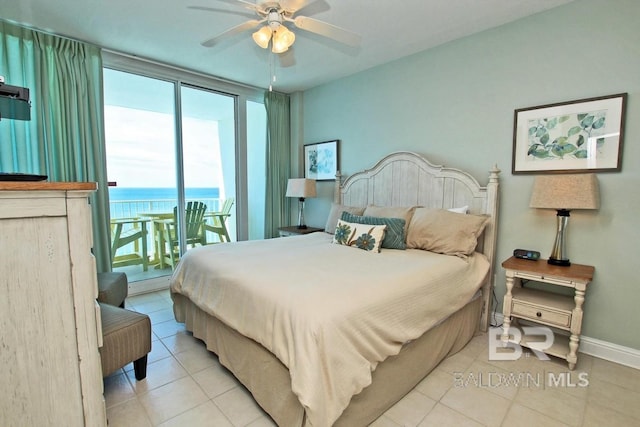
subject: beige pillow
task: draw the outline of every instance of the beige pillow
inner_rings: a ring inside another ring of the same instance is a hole
[[[332,203],[331,209],[325,226],[325,232],[333,234],[336,228],[337,223],[341,216],[343,211],[345,211],[355,215],[361,215],[364,211],[365,207],[359,207],[347,206],[335,203]]]
[[[369,205],[364,211],[363,216],[377,217],[388,218],[400,218],[405,220],[404,236],[405,240],[407,236],[408,226],[409,225],[414,212],[416,208],[415,206],[407,207],[393,207],[381,206]]]
[[[473,252],[477,245],[477,240],[490,218],[485,215],[473,215],[456,213],[441,209],[417,208],[408,227],[407,248],[412,249],[421,249],[465,258]]]

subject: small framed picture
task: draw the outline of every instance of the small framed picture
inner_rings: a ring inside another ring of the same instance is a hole
[[[304,145],[304,178],[313,179],[320,181],[335,180],[335,176],[338,169],[338,140],[328,141]]]
[[[567,173],[621,171],[621,166],[625,112],[627,93],[613,95],[520,109],[515,110],[514,124],[512,174],[541,173]]]

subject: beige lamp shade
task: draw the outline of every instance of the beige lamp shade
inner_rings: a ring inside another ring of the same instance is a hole
[[[560,210],[589,209],[599,209],[599,188],[597,179],[595,174],[573,174],[571,175],[552,175],[536,176],[534,183],[533,190],[530,201],[530,208],[544,208]]]
[[[311,198],[316,197],[316,181],[312,179],[298,178],[294,179],[289,179],[286,192],[286,197]]]

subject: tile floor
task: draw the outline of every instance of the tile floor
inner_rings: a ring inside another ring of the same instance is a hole
[[[411,392],[371,425],[376,427],[429,426],[640,426],[640,371],[582,354],[576,370],[569,373],[566,364],[557,359],[542,362],[532,355],[513,361],[489,361],[489,341],[486,334],[476,337],[459,353],[445,360]],[[174,320],[168,290],[132,297],[127,300],[127,308],[149,314],[152,322],[153,338],[146,380],[136,382],[131,365],[105,379],[105,396],[109,426],[192,426],[275,426],[273,422],[254,401],[251,396],[218,361],[215,355],[207,351],[203,343],[196,339]]]

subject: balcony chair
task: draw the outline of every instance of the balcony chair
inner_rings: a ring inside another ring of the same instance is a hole
[[[177,207],[175,207],[173,218],[165,220],[155,220],[156,229],[159,236],[159,247],[163,253],[159,254],[162,267],[167,262],[174,270],[179,260],[179,247],[177,223]],[[204,229],[204,217],[207,206],[201,202],[193,201],[187,203],[185,212],[186,234],[185,242],[193,248],[198,244],[202,245],[206,244]],[[164,253],[166,247],[168,252]]]
[[[134,265],[142,265],[144,271],[148,270],[149,260],[147,250],[147,233],[148,235],[147,225],[148,219],[134,218],[120,218],[111,220],[112,240],[111,251],[112,263],[112,267],[120,267]],[[133,243],[133,252],[117,254],[118,250]]]
[[[214,233],[219,236],[219,242],[215,241],[209,243],[230,242],[230,239],[226,225],[227,218],[231,216],[230,212],[235,200],[234,198],[227,198],[224,202],[221,211],[207,214],[205,215],[211,218],[211,223],[205,223],[204,227],[205,231],[205,236],[207,231]]]

